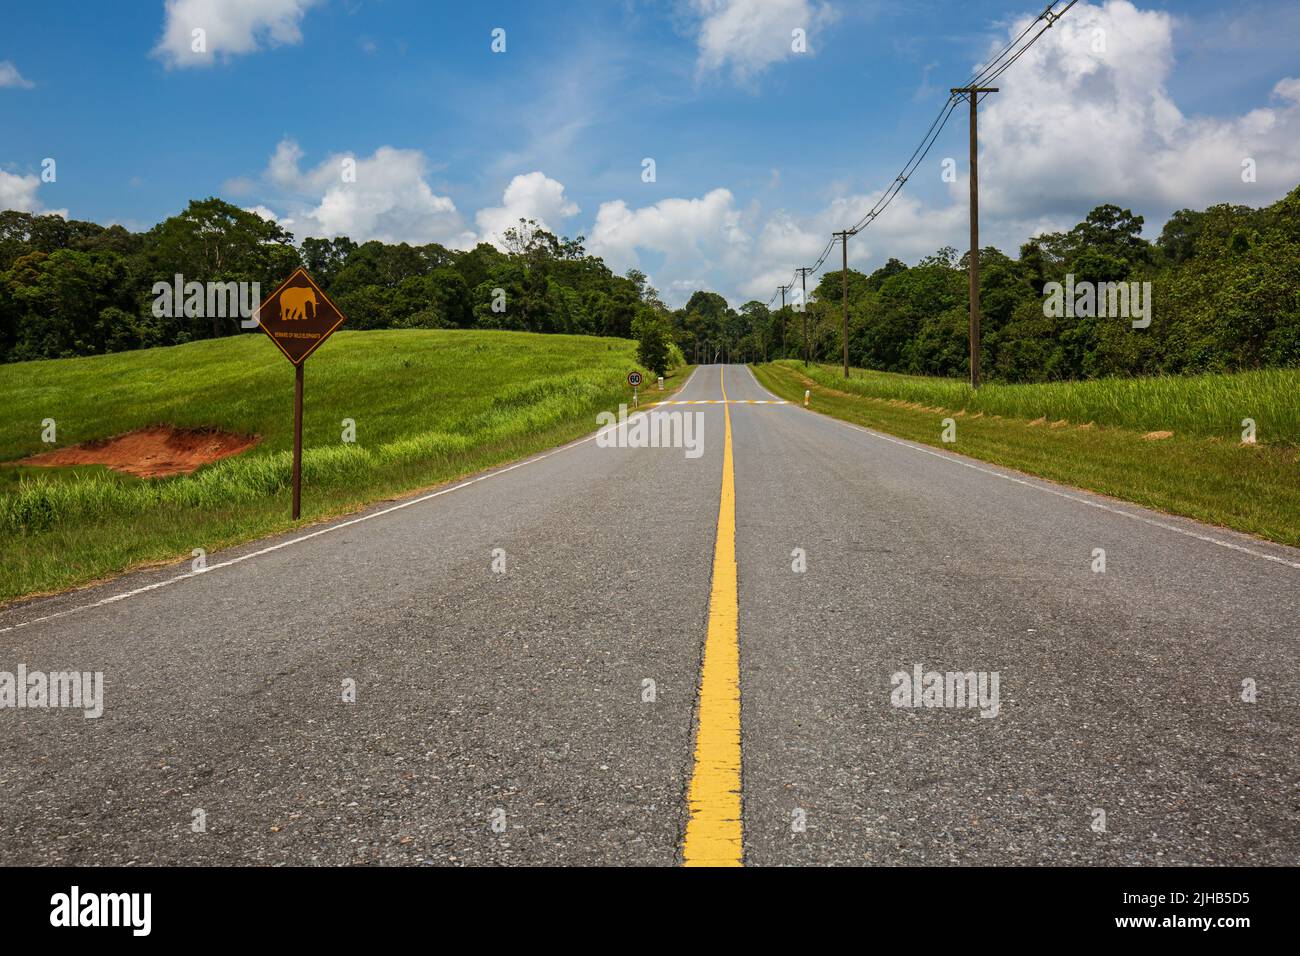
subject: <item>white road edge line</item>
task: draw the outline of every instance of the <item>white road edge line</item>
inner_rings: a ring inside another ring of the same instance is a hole
[[[1235,543],[1199,533],[1148,517],[1075,495],[984,467],[956,456],[880,433],[827,415],[818,416],[874,438],[924,453],[936,458],[1066,499],[1081,504],[1221,547],[1296,569],[1300,569],[1300,562],[1292,561],[1282,557],[1251,549]],[[757,380],[752,371],[746,366],[757,386],[762,390],[767,391]]]
[[[116,594],[92,603],[74,607],[0,628],[0,634],[115,603],[252,559],[376,518],[410,507],[543,460],[596,439],[606,432],[618,429],[621,425],[615,424],[599,430],[589,436],[507,466],[494,469],[452,486],[402,502],[387,508],[324,527],[304,535],[243,555],[210,565],[204,571],[191,571],[144,586]],[[689,386],[700,366],[698,365],[682,386],[683,391]],[[628,416],[628,422],[639,415],[647,415],[649,411],[640,411]]]

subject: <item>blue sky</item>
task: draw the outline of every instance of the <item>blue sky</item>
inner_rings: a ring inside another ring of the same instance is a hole
[[[9,5],[0,44],[0,205],[146,228],[195,199],[214,194],[281,219],[298,236],[333,233],[464,245],[493,236],[519,213],[538,216],[559,233],[580,234],[619,271],[637,264],[676,305],[695,287],[715,288],[737,303],[767,295],[890,182],[953,86],[1044,0],[927,3],[799,0],[658,0],[615,2],[434,3],[409,0],[124,0]],[[981,124],[986,237],[1009,251],[1035,230],[1068,227],[1099,202],[1116,201],[1146,215],[1153,232],[1173,208],[1223,201],[1269,203],[1300,182],[1300,84],[1294,37],[1300,34],[1300,3],[1082,2],[1004,79]],[[867,268],[894,254],[909,261],[965,235],[964,178],[946,184],[937,163],[951,156],[965,173],[965,121],[959,113],[899,202],[851,246],[854,266]],[[358,183],[341,183],[336,169],[347,156],[357,161]],[[205,56],[187,47],[195,25],[207,29]],[[808,52],[790,50],[792,27],[807,30]],[[38,179],[46,156],[58,162],[55,183]],[[1106,34],[1105,51],[1082,49],[1096,29]],[[1255,182],[1240,182],[1245,157],[1259,165]],[[506,30],[506,52],[490,50],[494,28]],[[641,179],[646,157],[655,160],[656,182]]]

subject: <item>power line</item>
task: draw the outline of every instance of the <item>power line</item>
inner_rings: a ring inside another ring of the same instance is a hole
[[[1047,22],[1029,42],[1022,47],[1004,64],[988,77],[980,80],[981,85],[991,83],[1000,76],[1012,65],[1059,19],[1078,1],[1072,0],[1058,13],[1053,13],[1050,8],[1041,15],[1040,19],[1046,18]]]
[[[872,209],[853,226],[849,231],[855,235],[883,213],[927,156],[959,102],[958,97],[950,96],[926,137],[913,153],[913,157],[891,184]]]
[[[900,172],[892,181],[870,210],[849,229],[840,231],[854,236],[869,225],[885,211],[928,155],[958,105],[965,98],[953,91],[945,102]],[[973,89],[990,84],[1004,73],[1049,29],[1076,4],[1078,0],[1070,0],[1059,12],[1055,9],[1063,0],[1052,0],[1026,27],[1020,34],[976,72],[964,86]],[[803,280],[808,274],[817,272],[825,262],[836,241],[834,236],[809,270],[796,269],[794,277]],[[972,94],[981,102],[986,94],[977,92]],[[1044,23],[1036,33],[1030,34],[1039,23]],[[777,298],[774,294],[768,305]],[[786,287],[793,285],[793,279]]]
[[[990,60],[983,68],[968,79],[964,86],[974,86],[983,84],[986,80],[986,74],[1011,50],[1032,30],[1034,25],[1052,10],[1056,3],[1048,3],[1046,8],[1030,23],[1020,35],[1012,41],[995,57]]]

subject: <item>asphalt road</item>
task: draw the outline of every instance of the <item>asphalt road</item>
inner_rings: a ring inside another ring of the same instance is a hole
[[[1300,552],[1151,512],[840,423],[771,398],[743,367],[701,367],[677,399],[731,404],[668,405],[662,410],[702,416],[703,453],[693,459],[681,448],[606,448],[589,439],[431,496],[378,506],[355,519],[209,556],[206,573],[176,566],[0,612],[0,671],[102,671],[105,712],[93,720],[74,710],[0,708],[0,864],[680,864],[684,856],[706,634],[710,634],[728,413],[734,474],[735,589],[744,864],[1300,864]],[[996,717],[977,707],[898,707],[897,672],[997,673]],[[1106,571],[1093,571],[1095,548],[1106,551]],[[1245,680],[1255,681],[1257,700],[1241,700]]]

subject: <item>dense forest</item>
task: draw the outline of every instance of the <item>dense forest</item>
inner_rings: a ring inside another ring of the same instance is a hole
[[[1180,210],[1171,217],[1153,243],[1142,238],[1143,217],[1112,205],[1099,206],[1068,232],[1040,235],[1022,245],[1015,260],[994,247],[981,249],[982,369],[986,378],[1015,382],[1233,370],[1300,365],[1300,192],[1300,188],[1266,209],[1219,204],[1204,211]],[[855,366],[906,373],[963,377],[969,375],[967,257],[947,247],[911,266],[892,258],[869,275],[848,270],[850,362]],[[720,343],[739,357],[802,356],[804,315],[751,302],[732,312],[711,293],[698,293],[688,306],[682,340]],[[1046,316],[1044,291],[1051,282],[1064,283],[1068,274],[1078,282],[1151,282],[1150,326],[1138,330],[1122,318]],[[841,361],[844,275],[838,270],[822,274],[807,308],[810,352],[814,360]]]
[[[600,259],[586,254],[582,239],[560,239],[527,220],[506,232],[502,250],[486,243],[464,252],[438,246],[307,238],[300,245],[279,225],[212,197],[142,233],[54,216],[7,211],[0,213],[0,360],[13,361],[95,354],[232,335],[241,331],[238,317],[198,314],[155,315],[155,282],[171,284],[178,273],[187,282],[259,282],[263,297],[302,264],[348,318],[348,329],[429,328],[488,328],[630,337],[658,319],[666,329],[666,311],[641,272],[616,277]]]
[[[0,212],[0,361],[96,354],[234,334],[241,332],[237,317],[155,315],[153,286],[179,275],[202,282],[260,282],[265,296],[296,266],[304,265],[346,315],[349,328],[492,328],[634,337],[641,341],[643,365],[661,370],[681,353],[693,361],[770,359],[803,355],[805,318],[809,353],[817,360],[838,361],[841,350],[843,272],[823,273],[804,314],[751,301],[734,310],[717,292],[697,291],[682,309],[668,310],[640,271],[618,277],[577,239],[559,238],[527,220],[505,233],[502,249],[483,243],[470,250],[309,237],[299,244],[279,225],[217,199],[206,199],[142,234],[49,215]],[[1108,204],[1098,207],[1072,230],[1030,238],[1014,259],[991,246],[980,253],[984,373],[990,379],[1029,381],[1300,365],[1300,188],[1266,209],[1224,205],[1176,212],[1153,243],[1143,239],[1143,216]],[[947,247],[911,266],[892,258],[870,275],[848,270],[850,360],[856,366],[920,374],[963,376],[968,373],[966,257]],[[1044,307],[1044,288],[1069,276],[1076,282],[1150,282],[1152,295],[1150,327],[1136,329],[1125,319],[1053,316]]]

